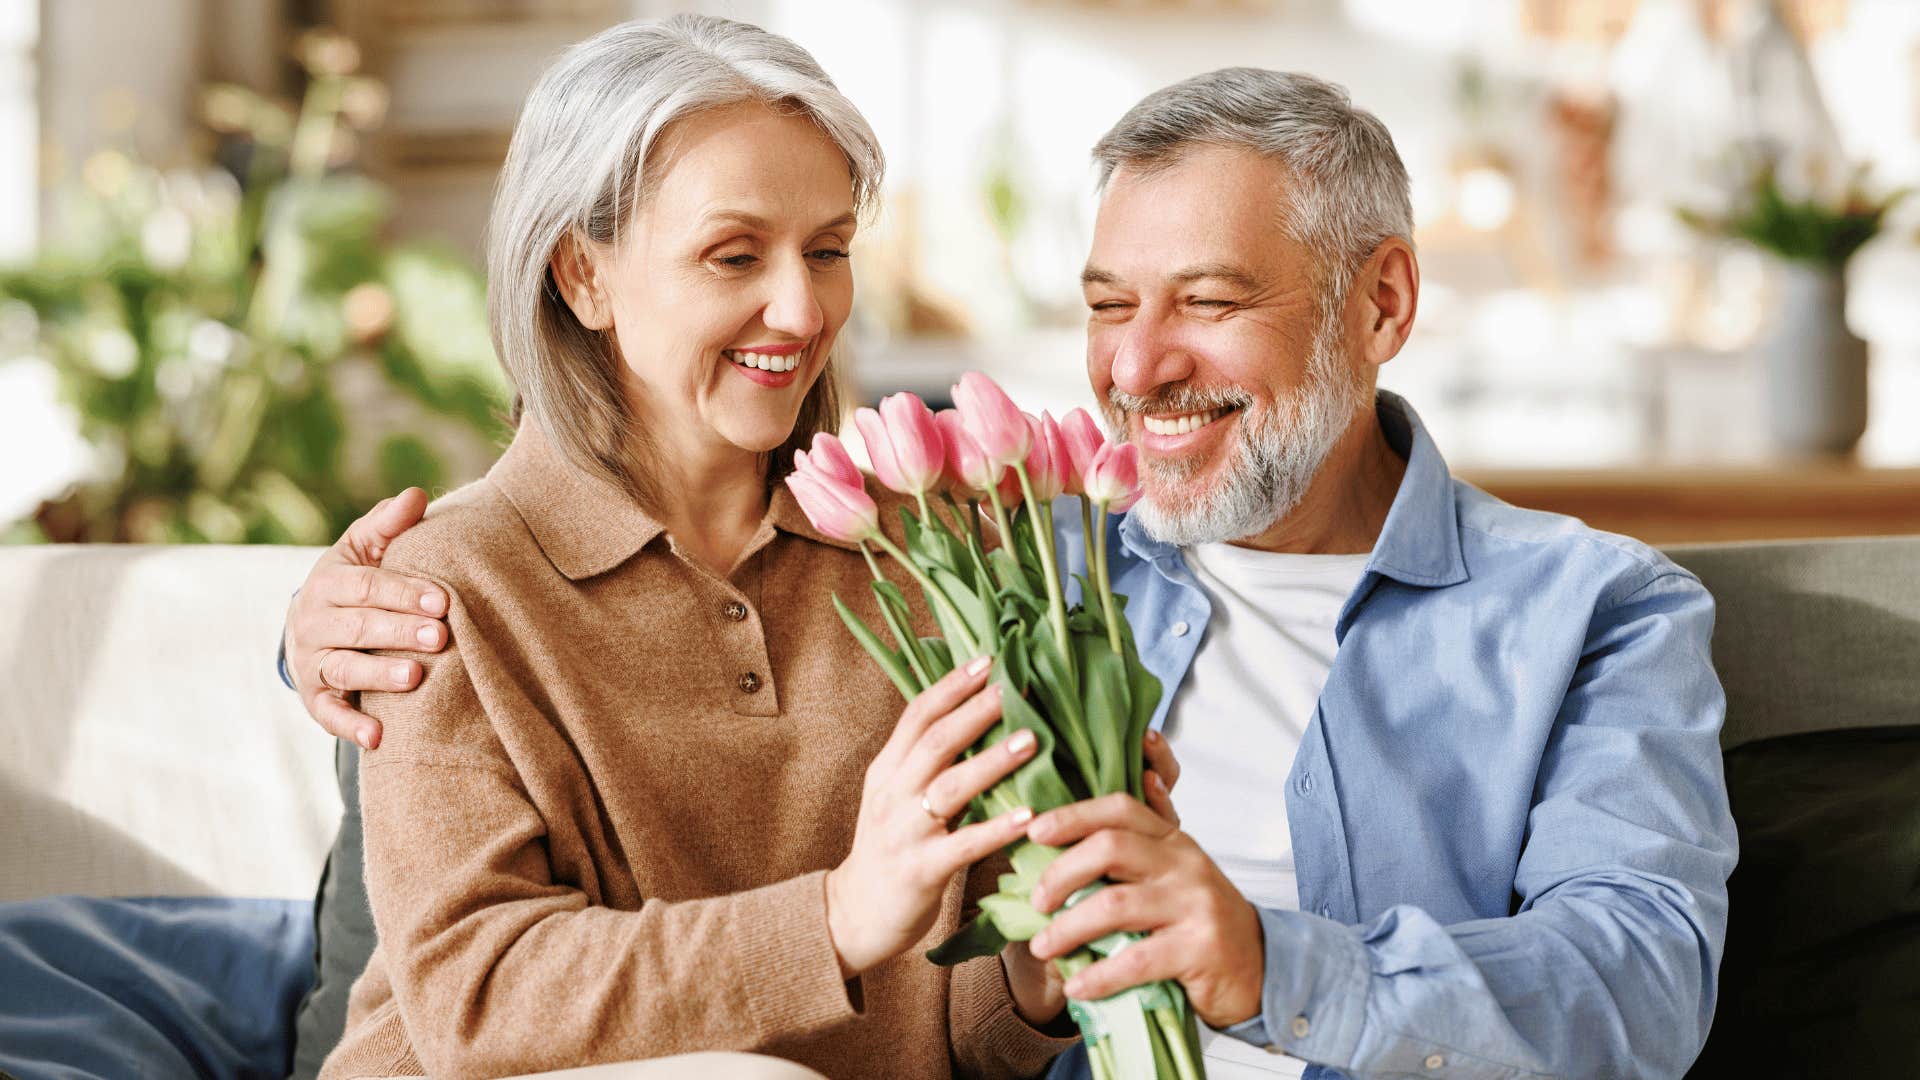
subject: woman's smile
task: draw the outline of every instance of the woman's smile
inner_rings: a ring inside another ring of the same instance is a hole
[[[792,384],[811,358],[814,342],[778,345],[759,345],[724,351],[724,356],[734,371],[756,384],[769,388],[782,388]]]

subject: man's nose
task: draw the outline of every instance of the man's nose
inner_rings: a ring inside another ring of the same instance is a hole
[[[1163,317],[1143,309],[1128,322],[1113,358],[1112,379],[1114,387],[1135,397],[1150,397],[1158,388],[1183,380],[1191,374],[1191,359],[1182,348]]]
[[[801,259],[781,267],[769,277],[770,293],[762,319],[770,330],[796,338],[810,338],[821,332],[824,320],[822,308],[818,300],[813,272]]]

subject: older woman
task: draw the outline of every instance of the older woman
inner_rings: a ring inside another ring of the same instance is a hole
[[[897,713],[897,696],[839,626],[828,595],[864,593],[868,568],[856,550],[816,533],[777,480],[793,449],[834,422],[833,347],[853,300],[848,247],[878,185],[882,158],[867,124],[802,49],[767,32],[716,18],[619,25],[569,50],[538,82],[518,123],[497,195],[488,238],[493,335],[525,409],[512,445],[485,479],[450,496],[385,552],[385,564],[431,582],[447,600],[448,649],[428,659],[419,690],[364,698],[385,734],[361,761],[366,880],[380,943],[350,999],[346,1034],[321,1075],[494,1075],[713,1050],[755,1050],[843,1077],[1011,1076],[1038,1072],[1066,1042],[1033,1027],[1057,1017],[1064,1000],[1024,949],[945,970],[919,954],[956,927],[972,867],[1023,832],[1025,812],[949,830],[945,819],[1032,754],[1031,740],[955,762],[999,712],[982,670],[959,670]]]

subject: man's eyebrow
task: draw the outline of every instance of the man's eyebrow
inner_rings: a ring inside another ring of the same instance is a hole
[[[1081,275],[1081,282],[1083,286],[1094,285],[1108,285],[1117,284],[1119,279],[1111,272],[1089,265],[1083,271]]]
[[[1260,284],[1253,275],[1241,269],[1225,263],[1204,263],[1184,268],[1168,276],[1169,280],[1177,284],[1186,284],[1209,279],[1222,281],[1235,288],[1252,292]]]

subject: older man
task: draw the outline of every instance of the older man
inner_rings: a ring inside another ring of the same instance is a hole
[[[1149,979],[1180,979],[1205,1023],[1211,1076],[1679,1077],[1699,1052],[1712,1016],[1735,839],[1717,747],[1724,702],[1708,658],[1713,603],[1695,578],[1644,546],[1564,518],[1512,508],[1453,478],[1410,405],[1374,385],[1412,330],[1419,290],[1405,172],[1386,129],[1335,86],[1301,75],[1228,68],[1163,89],[1138,104],[1095,147],[1103,191],[1085,275],[1089,377],[1115,431],[1142,446],[1147,495],[1115,528],[1116,588],[1126,593],[1144,658],[1170,689],[1155,724],[1185,767],[1177,827],[1125,797],[1078,804],[1036,818],[1035,839],[1074,846],[1050,868],[1034,900],[1049,909],[1097,877],[1118,883],[1060,914],[1031,947],[1048,958],[1115,929],[1153,930],[1150,939],[1082,972],[1064,991],[1096,998]],[[381,606],[423,615],[413,596],[362,567],[418,513],[417,499],[380,510],[315,575],[312,613],[295,612],[291,658],[311,689],[325,639],[324,598],[349,579],[408,598]],[[337,652],[328,683],[387,688],[387,662]],[[317,717],[343,736],[371,723],[324,690],[309,690]],[[392,643],[335,632],[336,649]],[[1085,1073],[1077,1054],[1056,1065],[1056,1077]]]

